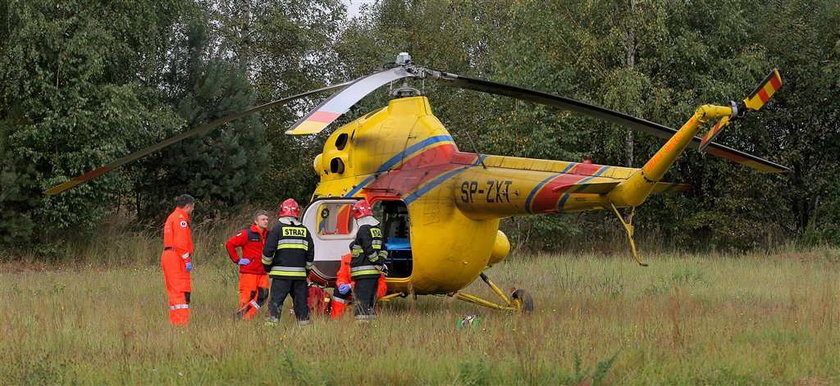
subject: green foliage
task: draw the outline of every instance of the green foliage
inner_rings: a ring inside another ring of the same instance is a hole
[[[29,178],[30,171],[25,163],[16,160],[11,157],[7,149],[5,132],[6,126],[5,121],[0,121],[0,185],[2,189],[0,193],[0,245],[22,244],[33,231],[35,222],[24,212],[35,205],[35,200],[26,192],[31,188],[32,184]]]
[[[44,197],[40,191],[104,164],[126,153],[130,144],[143,139],[147,133],[137,129],[166,120],[171,113],[145,103],[147,93],[135,76],[145,68],[154,66],[155,49],[140,42],[164,31],[154,22],[168,14],[166,2],[136,3],[136,10],[151,17],[142,26],[122,12],[117,5],[100,4],[88,5],[77,2],[32,1],[28,2],[8,2],[3,5],[6,30],[0,51],[0,120],[3,127],[4,170],[10,165],[19,166],[13,174],[3,173],[10,182],[4,185],[4,207],[11,199],[16,203],[10,216],[18,221],[3,221],[4,240],[27,238],[35,228],[41,238],[72,229],[85,233],[95,226],[104,211],[114,207],[114,197],[123,182],[119,175],[106,176],[59,196]]]
[[[766,175],[688,150],[665,178],[694,186],[687,194],[655,197],[638,211],[638,236],[658,237],[671,246],[701,250],[748,250],[792,242],[840,244],[840,98],[840,11],[833,0],[799,0],[783,2],[744,0],[689,4],[667,0],[608,2],[381,0],[365,7],[361,16],[348,20],[342,1],[174,0],[90,4],[80,1],[11,0],[0,5],[0,152],[3,163],[0,172],[0,243],[7,245],[33,239],[59,243],[62,235],[90,233],[116,207],[130,208],[143,219],[161,219],[175,195],[188,191],[201,200],[197,216],[215,216],[248,201],[274,204],[287,195],[306,203],[317,179],[310,166],[327,133],[309,138],[288,137],[282,131],[321,99],[314,97],[225,125],[201,138],[193,138],[57,196],[43,197],[44,189],[218,117],[267,101],[370,73],[406,50],[418,64],[561,94],[674,127],[681,125],[697,105],[743,98],[772,67],[780,67],[785,84],[763,111],[733,125],[718,139],[725,144],[793,167],[788,175]],[[463,151],[577,161],[589,152],[597,163],[640,166],[663,142],[604,122],[521,102],[427,82],[419,84]],[[516,246],[550,250],[611,248],[624,237],[610,213],[507,219],[502,226]],[[361,101],[341,122],[382,106],[389,96],[379,91]]]
[[[206,214],[215,211],[230,213],[229,209],[255,193],[257,182],[265,167],[268,149],[264,136],[264,128],[257,117],[251,116],[227,124],[222,128],[202,137],[190,139],[167,148],[142,161],[135,179],[135,191],[141,199],[138,205],[140,216],[149,218],[160,217],[172,204],[172,199],[182,192],[189,192],[201,200],[202,213]],[[243,71],[228,63],[217,59],[194,67],[196,79],[190,87],[184,87],[188,92],[176,98],[178,114],[189,123],[185,130],[250,107],[253,103],[254,97]],[[163,132],[167,137],[176,134],[172,132]]]
[[[214,11],[212,17],[217,27],[214,31],[222,56],[245,68],[257,100],[266,101],[279,99],[304,91],[322,87],[327,83],[346,80],[340,74],[341,64],[331,47],[345,17],[345,6],[338,0],[292,1],[281,2],[212,0]],[[300,100],[284,108],[276,108],[261,114],[261,120],[265,126],[264,140],[270,147],[262,150],[267,156],[263,172],[250,186],[255,200],[275,205],[286,197],[292,197],[303,203],[307,202],[317,181],[317,176],[312,169],[312,160],[321,150],[324,136],[317,139],[289,137],[283,133],[297,118],[297,114],[315,106],[325,94],[311,99]],[[256,148],[249,153],[255,154]]]
[[[786,85],[761,112],[731,126],[720,139],[725,144],[793,167],[790,175],[766,175],[689,150],[665,178],[694,185],[688,195],[653,198],[639,214],[640,232],[658,234],[676,246],[698,249],[747,250],[795,239],[809,229],[811,241],[830,239],[832,206],[840,192],[834,183],[840,176],[837,166],[840,142],[840,100],[833,97],[840,83],[838,68],[840,10],[831,1],[807,0],[781,3],[733,0],[720,4],[685,4],[666,1],[622,2],[460,2],[437,0],[409,2],[382,0],[349,24],[336,48],[349,67],[362,72],[391,58],[393,52],[408,50],[420,64],[552,92],[595,103],[671,126],[680,126],[700,103],[720,103],[745,97],[772,67],[780,67]],[[628,136],[625,128],[503,98],[447,89],[441,94],[436,86],[425,85],[435,111],[464,150],[526,157],[575,160],[590,152],[597,163],[640,166],[663,142],[641,134]],[[602,233],[604,215],[589,214],[572,218],[525,218],[508,221],[505,227],[515,244],[525,243],[537,249],[569,245],[591,246],[592,233]],[[474,137],[477,150],[469,144]]]

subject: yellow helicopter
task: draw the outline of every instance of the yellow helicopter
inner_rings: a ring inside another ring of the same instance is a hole
[[[45,191],[47,195],[61,192],[171,144],[208,131],[227,122],[319,92],[340,90],[296,122],[286,133],[293,135],[318,134],[365,96],[384,85],[406,79],[435,79],[456,87],[512,97],[592,116],[668,139],[666,143],[640,168],[479,154],[460,151],[442,123],[433,114],[427,98],[405,84],[395,90],[389,104],[336,129],[326,140],[322,153],[314,159],[313,166],[320,180],[301,219],[312,231],[317,253],[311,279],[329,285],[335,278],[341,258],[357,231],[349,207],[361,197],[371,202],[382,225],[388,257],[386,261],[388,297],[445,294],[486,307],[510,311],[531,311],[535,308],[530,294],[519,288],[508,295],[489,279],[484,271],[507,257],[511,248],[508,239],[499,229],[500,219],[512,216],[602,210],[612,210],[624,227],[633,256],[640,265],[644,265],[635,249],[633,219],[634,211],[650,194],[684,190],[686,185],[660,181],[678,156],[689,146],[764,172],[786,172],[787,167],[711,142],[731,122],[744,117],[747,111],[760,109],[783,84],[778,70],[773,70],[750,96],[727,106],[701,105],[679,130],[561,96],[435,70],[414,65],[407,53],[401,53],[392,68],[352,81],[292,96],[225,117],[124,157]],[[461,291],[479,277],[500,297],[498,303]],[[702,138],[696,136],[705,123],[719,120]],[[630,209],[626,217],[618,209]]]

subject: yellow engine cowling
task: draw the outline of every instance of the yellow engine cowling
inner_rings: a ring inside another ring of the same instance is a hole
[[[511,248],[510,243],[506,235],[500,230],[497,233],[492,251],[490,258],[488,262],[488,266],[491,266],[501,261],[508,256]]]

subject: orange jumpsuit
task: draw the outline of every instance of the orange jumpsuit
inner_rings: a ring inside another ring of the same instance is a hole
[[[186,267],[187,263],[191,263],[191,257],[193,253],[193,246],[191,234],[189,215],[181,208],[176,208],[168,217],[164,225],[163,237],[164,249],[161,258],[161,263],[167,291],[169,308],[169,320],[172,325],[187,326],[189,321],[190,309],[191,277]]]
[[[349,253],[342,256],[340,268],[337,274],[336,286],[331,304],[331,318],[336,319],[343,315],[348,302],[352,300],[352,290],[355,286],[355,282],[351,280],[351,270],[350,263],[353,255]],[[387,287],[384,273],[379,276],[376,298],[380,298],[387,294]],[[343,284],[351,284],[351,292],[345,295],[338,294],[338,287]]]
[[[244,229],[229,239],[226,243],[226,249],[232,262],[239,264],[241,258],[248,258],[251,262],[246,265],[240,265],[239,288],[239,309],[236,316],[247,320],[251,319],[261,307],[269,296],[269,278],[261,262],[262,253],[268,231],[253,224],[248,228]],[[242,257],[237,253],[236,248],[242,248]]]

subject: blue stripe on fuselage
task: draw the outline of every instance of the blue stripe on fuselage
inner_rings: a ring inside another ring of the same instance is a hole
[[[577,192],[582,190],[586,188],[585,184],[589,181],[600,175],[610,168],[606,166],[602,166],[596,173],[591,176],[584,179],[577,183],[576,184],[576,185],[580,185],[573,191]]]
[[[367,185],[373,182],[376,178],[376,174],[384,172],[388,170],[393,166],[417,152],[430,145],[440,142],[452,141],[452,137],[448,135],[442,135],[428,138],[409,147],[403,151],[395,155],[382,164],[377,170],[375,175],[370,176],[366,178],[349,192],[344,197],[351,197],[355,195]]]
[[[403,201],[408,205],[429,191],[453,176],[478,165],[488,156],[486,155],[479,155],[478,159],[469,166],[459,168],[448,172],[438,177],[419,189],[405,197]]]
[[[525,205],[525,209],[528,213],[532,213],[530,206],[531,201],[536,194],[542,187],[544,185],[550,180],[559,176],[567,172],[573,168],[578,163],[574,162],[570,162],[559,174],[549,176],[549,177],[542,181],[531,191],[526,199]]]

